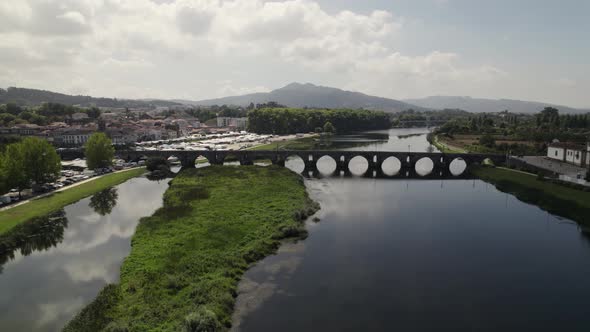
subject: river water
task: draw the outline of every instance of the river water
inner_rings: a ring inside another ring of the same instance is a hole
[[[284,244],[277,255],[269,256],[249,270],[241,283],[234,321],[236,331],[357,331],[361,330],[440,331],[588,331],[590,326],[590,308],[586,303],[590,296],[590,241],[571,221],[560,219],[504,193],[479,180],[393,180],[356,177],[325,177],[305,180],[311,196],[321,203],[320,222],[308,221],[309,237],[304,241]],[[152,214],[161,204],[167,181],[156,182],[137,178],[66,207],[61,213],[28,228],[30,242],[19,249],[0,255],[0,331],[58,331],[107,284],[118,281],[120,265],[130,250],[130,239],[140,218]],[[360,135],[336,136],[322,143],[328,148],[403,151],[428,151],[434,149],[426,142],[426,129],[396,129]],[[364,160],[353,160],[350,171],[362,173]],[[333,160],[320,160],[320,170],[329,174]],[[303,166],[295,158],[286,165],[295,169]],[[426,173],[429,166],[427,162],[417,168]],[[383,167],[395,172],[394,162]],[[459,173],[462,165],[453,165]]]
[[[567,331],[590,331],[590,282],[590,239],[579,230],[575,223],[555,217],[534,206],[528,205],[480,180],[393,180],[358,178],[327,177],[305,181],[313,198],[320,202],[319,222],[308,221],[309,236],[306,240],[284,245],[277,254],[264,259],[248,271],[240,285],[237,309],[234,318],[234,330],[249,331]],[[424,129],[389,130],[389,140],[371,143],[366,150],[425,151],[430,148],[425,138]],[[301,167],[291,162],[290,167]]]
[[[40,228],[32,230],[30,235],[31,241],[18,250],[3,253],[0,262],[5,262],[0,268],[0,331],[12,332],[29,331],[59,331],[80,310],[94,299],[98,293],[106,284],[118,282],[121,263],[130,251],[130,240],[141,217],[151,215],[162,203],[162,195],[168,186],[166,181],[154,182],[143,177],[129,180],[125,183],[68,206],[57,216],[52,221],[44,222]]]

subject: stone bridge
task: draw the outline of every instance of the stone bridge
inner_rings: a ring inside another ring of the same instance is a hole
[[[169,158],[174,156],[180,160],[182,167],[195,167],[196,159],[203,156],[211,165],[222,165],[226,159],[238,162],[242,165],[253,165],[256,160],[269,160],[276,165],[284,166],[287,159],[291,157],[300,157],[305,166],[303,174],[319,174],[317,163],[319,159],[326,156],[332,158],[336,163],[335,175],[350,174],[349,165],[351,160],[356,157],[362,157],[367,161],[368,167],[364,175],[371,177],[384,177],[382,163],[389,158],[396,158],[401,166],[399,173],[407,177],[415,176],[416,164],[419,160],[426,158],[431,160],[433,164],[433,169],[431,173],[439,177],[444,177],[450,174],[450,163],[456,159],[465,161],[467,167],[476,164],[481,164],[484,160],[489,159],[496,165],[505,163],[507,156],[492,154],[454,154],[419,152],[358,151],[326,150],[278,150],[258,151],[252,150],[230,151],[212,151],[208,150],[200,151],[164,150],[156,151],[129,151],[116,151],[117,156],[126,160],[138,160],[142,158],[159,157]]]

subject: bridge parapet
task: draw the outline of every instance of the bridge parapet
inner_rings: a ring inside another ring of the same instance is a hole
[[[415,172],[416,166],[419,160],[426,158],[431,160],[433,164],[433,173],[441,174],[449,171],[450,163],[457,159],[465,161],[467,167],[476,164],[480,164],[488,158],[496,164],[501,164],[505,162],[507,156],[492,154],[460,154],[454,153],[450,154],[440,153],[418,152],[372,151],[313,150],[309,151],[301,150],[279,150],[257,151],[250,150],[232,151],[212,151],[208,150],[194,151],[160,150],[156,151],[140,151],[128,150],[124,151],[117,151],[116,155],[127,160],[136,160],[141,158],[158,157],[170,158],[174,156],[180,160],[183,167],[195,167],[196,158],[203,156],[212,164],[222,165],[228,156],[232,155],[236,157],[241,165],[252,165],[256,160],[263,159],[270,160],[273,164],[284,166],[287,159],[294,156],[300,157],[305,166],[305,172],[318,172],[317,161],[324,156],[332,158],[336,163],[336,173],[349,173],[349,167],[352,159],[357,156],[365,159],[368,164],[367,176],[380,176],[383,172],[383,164],[387,159],[392,157],[397,159],[401,165],[400,173],[410,174]]]

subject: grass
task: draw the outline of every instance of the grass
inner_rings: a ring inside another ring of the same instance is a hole
[[[9,231],[17,225],[37,217],[42,217],[60,210],[65,206],[105,189],[119,184],[131,178],[136,177],[145,173],[145,168],[137,168],[125,171],[109,174],[96,179],[59,192],[55,192],[48,196],[41,198],[33,199],[29,202],[6,210],[0,211],[0,235]]]
[[[122,265],[120,284],[109,286],[68,324],[64,331],[99,331],[103,329],[123,331],[206,331],[227,330],[230,326],[238,282],[249,265],[274,252],[283,238],[306,235],[303,220],[318,209],[318,205],[309,199],[302,179],[285,168],[248,166],[213,166],[206,168],[185,170],[175,177],[165,194],[163,207],[150,216],[141,220],[132,241],[132,251]]]
[[[471,172],[485,181],[494,184],[498,190],[515,195],[520,200],[527,203],[536,205],[549,212],[575,221],[581,224],[590,225],[590,192],[584,191],[548,181],[539,179],[537,176],[526,173],[503,168],[481,167],[473,168]]]
[[[456,147],[452,147],[440,141],[438,136],[435,135],[432,144],[439,150],[443,153],[468,153],[466,150],[457,148]]]

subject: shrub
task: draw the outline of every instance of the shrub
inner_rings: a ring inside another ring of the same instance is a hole
[[[108,324],[103,331],[106,332],[128,332],[128,327],[124,324],[123,324],[116,322],[112,322]]]
[[[151,157],[146,160],[146,169],[149,171],[153,172],[153,171],[162,169],[161,165],[162,166],[166,167],[167,170],[169,167],[167,160],[163,157]]]
[[[212,332],[220,330],[221,326],[214,312],[203,307],[200,307],[197,311],[191,313],[186,316],[183,322],[183,331],[188,332]]]

